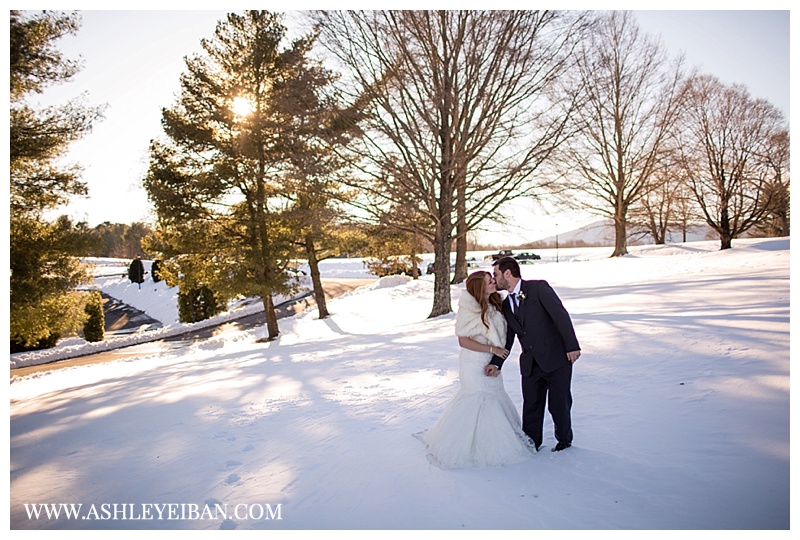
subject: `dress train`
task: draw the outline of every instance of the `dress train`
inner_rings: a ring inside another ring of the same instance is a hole
[[[535,450],[531,441],[522,431],[520,418],[516,408],[504,388],[502,376],[490,377],[485,375],[484,369],[491,358],[490,354],[477,352],[462,348],[460,352],[459,365],[460,387],[458,393],[446,406],[441,416],[430,429],[415,435],[427,445],[429,459],[440,468],[455,468],[497,466],[519,462],[530,456]]]

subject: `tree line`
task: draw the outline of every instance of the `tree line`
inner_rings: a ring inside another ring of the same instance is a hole
[[[789,235],[789,134],[784,115],[768,102],[750,97],[747,89],[686,68],[682,58],[669,58],[659,40],[642,33],[630,12],[492,11],[307,11],[308,32],[289,41],[282,14],[265,11],[231,12],[201,44],[201,52],[186,58],[177,100],[162,110],[163,135],[153,137],[144,184],[157,220],[140,242],[143,250],[164,261],[164,274],[187,290],[206,286],[222,299],[245,295],[263,299],[268,340],[279,334],[272,296],[290,291],[296,259],[307,259],[321,319],[328,315],[318,264],[323,258],[368,250],[406,254],[412,262],[423,249],[435,252],[434,297],[430,317],[451,312],[450,285],[466,278],[468,236],[489,223],[520,219],[503,213],[509,202],[519,198],[546,199],[612,219],[615,227],[614,256],[625,255],[631,228],[647,230],[655,242],[664,242],[667,235],[703,221],[718,233],[722,250],[747,231],[776,236]],[[69,78],[71,65],[52,48],[52,40],[75,29],[75,17],[46,14],[26,20],[12,11],[12,128],[29,117],[48,127],[60,117],[27,110],[22,98],[40,85]],[[46,153],[15,161],[14,144],[25,150],[25,130],[12,139],[12,201],[28,208],[26,225],[49,228],[38,213],[86,190],[72,171],[27,174],[31,163],[52,167],[49,160],[100,116],[96,108],[73,109],[60,112],[73,123],[70,136]],[[21,62],[15,60],[14,32],[29,40],[33,22],[52,29],[29,60],[24,58],[33,45],[19,46]],[[60,281],[62,294],[83,280],[76,265],[74,278]],[[78,233],[82,226],[60,220],[62,233]],[[67,258],[72,252],[62,250],[44,257]],[[455,274],[449,271],[452,250],[456,252]],[[12,256],[12,307],[16,273]]]
[[[88,249],[82,254],[89,257],[101,257],[131,259],[140,256],[146,259],[152,258],[143,247],[142,240],[152,233],[152,229],[147,223],[135,222],[131,224],[124,224],[104,222],[87,231],[89,242]]]

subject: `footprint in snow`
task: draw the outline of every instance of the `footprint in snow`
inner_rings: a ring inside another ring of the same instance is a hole
[[[240,477],[239,475],[235,473],[231,473],[225,480],[225,484],[231,485],[236,483],[240,481]]]

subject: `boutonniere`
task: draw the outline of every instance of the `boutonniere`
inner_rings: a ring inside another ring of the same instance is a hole
[[[524,301],[526,297],[523,291],[521,291],[516,295],[520,304]]]

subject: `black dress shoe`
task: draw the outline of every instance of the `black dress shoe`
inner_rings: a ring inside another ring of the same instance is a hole
[[[570,447],[571,443],[558,442],[556,446],[550,451],[554,452],[561,451],[566,449]]]
[[[542,443],[534,443],[536,442],[532,438],[528,436],[527,438],[527,442],[529,447],[534,447],[536,452],[537,452],[541,449]]]

